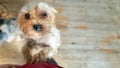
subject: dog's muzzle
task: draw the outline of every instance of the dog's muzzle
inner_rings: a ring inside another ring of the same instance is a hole
[[[33,26],[34,30],[38,32],[42,31],[43,26],[40,24],[36,24],[34,25]]]

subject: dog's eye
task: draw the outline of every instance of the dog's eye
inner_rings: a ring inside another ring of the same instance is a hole
[[[48,16],[47,13],[40,14],[44,17],[47,17]]]
[[[25,19],[30,19],[30,14],[28,13],[26,14],[25,15]]]

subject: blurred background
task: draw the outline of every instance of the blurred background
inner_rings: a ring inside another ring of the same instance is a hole
[[[66,68],[120,68],[120,0],[36,0],[39,1],[46,2],[55,8],[59,13],[56,18],[56,24],[58,28],[61,32],[62,41],[62,45],[59,47],[58,54],[55,56],[59,59],[58,64],[60,61],[61,66],[65,67]],[[0,14],[1,18],[9,19],[10,18],[16,18],[17,15],[22,6],[31,1],[34,1],[32,0],[0,0]],[[0,50],[0,58],[1,63],[4,62],[6,63],[10,60],[10,62],[8,63],[13,62],[13,60],[8,56],[10,56],[8,52],[10,46],[6,46],[2,47],[1,45]],[[15,57],[13,58],[12,59],[16,59],[14,62],[17,60],[20,58],[17,58],[21,56],[17,55],[13,55],[11,57]],[[4,43],[4,45],[7,45],[9,43]],[[4,51],[3,51],[5,47],[6,50]],[[4,57],[5,59],[4,60],[2,60]],[[7,58],[9,58],[7,61],[6,58]],[[17,53],[16,51],[14,54]],[[5,56],[2,55],[6,54],[5,55]],[[4,5],[5,7],[2,6]],[[17,61],[18,62],[21,60]]]

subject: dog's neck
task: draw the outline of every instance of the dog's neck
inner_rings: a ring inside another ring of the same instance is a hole
[[[44,47],[48,47],[50,46],[44,43],[41,43],[34,39],[28,38],[26,40],[26,44],[30,46],[31,47],[33,47],[37,45],[37,46]]]

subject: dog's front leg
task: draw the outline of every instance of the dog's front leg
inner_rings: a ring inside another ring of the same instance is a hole
[[[32,63],[44,62],[49,58],[52,58],[48,56],[50,55],[49,54],[51,53],[52,50],[53,52],[53,48],[52,48],[48,46],[43,45],[41,48],[41,50],[39,51],[40,52],[32,56]]]

